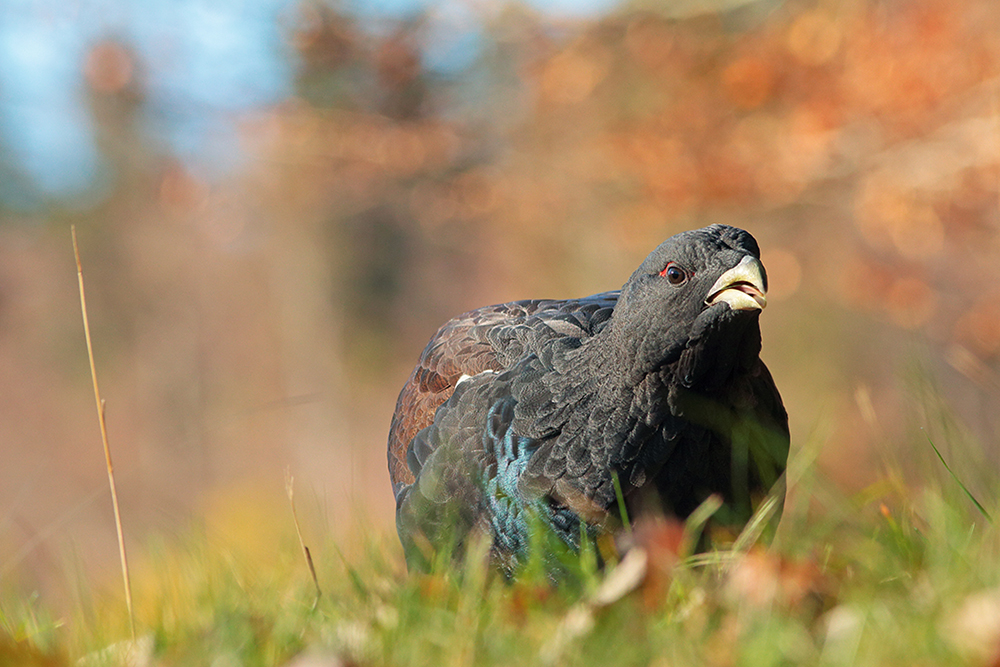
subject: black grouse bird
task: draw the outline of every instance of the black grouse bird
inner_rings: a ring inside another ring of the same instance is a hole
[[[397,527],[410,567],[426,568],[439,548],[460,548],[471,530],[481,530],[492,537],[492,553],[507,570],[525,558],[533,532],[545,525],[572,548],[578,548],[582,534],[596,535],[618,512],[616,482],[631,516],[651,508],[683,519],[711,494],[720,494],[726,504],[717,519],[737,526],[751,517],[751,502],[777,483],[785,468],[789,443],[787,415],[771,375],[759,357],[761,338],[758,317],[765,304],[766,278],[755,239],[746,231],[721,224],[673,235],[652,252],[620,290],[569,300],[527,300],[477,309],[447,322],[431,339],[399,396],[389,435],[388,464],[397,506]]]

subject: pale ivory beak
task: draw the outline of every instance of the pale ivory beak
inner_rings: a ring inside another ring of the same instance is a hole
[[[759,260],[747,254],[737,266],[725,272],[710,289],[705,304],[710,305],[721,302],[727,302],[732,310],[762,310],[766,305],[766,298],[765,275],[763,267]]]

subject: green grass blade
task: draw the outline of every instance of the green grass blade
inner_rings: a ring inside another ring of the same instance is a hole
[[[688,517],[685,522],[684,529],[684,543],[688,545],[695,545],[709,520],[723,505],[722,497],[716,494],[712,494],[701,503]]]
[[[777,512],[780,506],[780,499],[772,495],[768,495],[761,503],[749,522],[733,544],[732,550],[738,552],[748,551],[759,539]]]
[[[623,527],[626,532],[631,532],[631,528],[628,514],[624,499],[620,481],[617,472],[612,472],[612,479],[616,495],[617,502]]]
[[[959,486],[965,494],[977,508],[982,515],[992,524],[993,522],[991,515],[976,498],[957,475],[953,471],[941,453],[927,433],[924,431],[925,437],[940,461],[946,470]]]

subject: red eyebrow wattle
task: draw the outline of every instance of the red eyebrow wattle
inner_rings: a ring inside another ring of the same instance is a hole
[[[670,267],[676,267],[682,271],[691,278],[695,274],[691,271],[690,273],[675,262],[671,260],[659,273],[660,276],[665,276]]]

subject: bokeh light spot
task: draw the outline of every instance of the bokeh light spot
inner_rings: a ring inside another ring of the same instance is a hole
[[[605,76],[608,68],[607,54],[599,51],[584,53],[571,49],[557,55],[549,61],[542,73],[540,83],[543,98],[559,104],[573,104],[581,102],[588,97]]]
[[[841,41],[841,29],[837,20],[821,9],[799,15],[792,23],[787,34],[787,47],[789,52],[802,63],[808,65],[819,65],[828,61],[838,52]]]
[[[772,66],[761,58],[754,56],[746,56],[737,60],[724,69],[722,76],[723,84],[728,95],[735,104],[746,109],[756,108],[763,104],[771,95],[775,81],[775,77]]]
[[[94,90],[108,94],[118,92],[125,88],[132,80],[135,66],[133,57],[122,45],[112,41],[104,41],[93,47],[87,55],[84,66],[84,75],[89,84]]]

